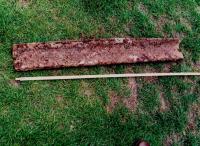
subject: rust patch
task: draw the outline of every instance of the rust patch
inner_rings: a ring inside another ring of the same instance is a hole
[[[148,39],[119,38],[112,38],[110,39],[92,39],[80,41],[65,41],[55,42],[39,43],[19,44],[13,45],[13,52],[14,66],[17,71],[25,71],[39,69],[59,68],[66,67],[91,66],[98,65],[120,64],[127,63],[147,62],[162,61],[175,61],[183,58],[183,54],[179,50],[179,39],[162,39],[158,38]]]

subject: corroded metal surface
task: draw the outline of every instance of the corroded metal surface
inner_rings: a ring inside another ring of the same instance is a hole
[[[146,62],[163,61],[175,61],[183,58],[183,54],[179,50],[179,39],[161,39],[157,38],[149,39],[118,38],[112,38],[110,39],[95,39],[79,41],[65,41],[55,42],[39,43],[17,44],[13,45],[13,50],[14,66],[17,71],[25,71],[39,69],[55,68],[68,67],[87,66],[102,65],[116,64],[129,63]]]

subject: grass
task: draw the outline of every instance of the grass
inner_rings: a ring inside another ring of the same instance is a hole
[[[121,104],[111,113],[107,113],[105,106],[109,103],[109,92],[112,91],[118,95],[127,97],[130,93],[127,83],[127,79],[103,79],[79,81],[46,81],[24,82],[19,85],[14,84],[12,81],[15,77],[22,76],[57,75],[114,73],[124,73],[127,68],[131,68],[133,72],[147,72],[148,68],[159,71],[163,71],[165,67],[165,63],[137,64],[127,65],[81,68],[71,68],[56,70],[24,72],[17,72],[13,70],[12,61],[11,48],[14,43],[61,40],[66,39],[73,39],[96,37],[96,38],[121,37],[127,36],[132,37],[178,37],[182,40],[181,45],[181,49],[185,56],[185,61],[174,63],[168,63],[172,71],[200,71],[198,66],[200,59],[200,14],[199,10],[200,4],[200,0],[170,0],[166,1],[162,0],[100,0],[95,0],[91,1],[87,0],[58,0],[54,1],[42,0],[0,0],[0,144],[5,145],[113,145],[130,145],[136,139],[141,138],[149,141],[151,145],[158,146],[166,144],[169,138],[172,145],[189,145],[196,146],[200,145],[200,120],[198,112],[192,111],[196,116],[193,129],[187,127],[189,120],[188,115],[194,105],[200,106],[200,79],[197,77],[166,77],[158,78],[154,83],[148,82],[144,79],[137,79],[138,89],[138,104],[136,109],[133,113]],[[159,111],[160,105],[160,94],[163,93],[163,98],[169,102],[169,109],[163,112]],[[88,95],[83,94],[83,89],[93,93]]]

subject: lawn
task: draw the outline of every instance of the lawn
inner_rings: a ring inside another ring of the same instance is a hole
[[[150,142],[152,146],[170,145],[177,146],[181,145],[188,146],[200,146],[200,77],[166,77],[152,78],[154,77],[131,79],[106,79],[47,81],[34,81],[18,83],[14,81],[15,77],[25,76],[58,75],[99,74],[109,73],[146,72],[170,72],[193,71],[200,71],[200,0],[82,0],[0,0],[0,145],[13,145],[17,146],[32,145],[103,145],[110,146],[114,145],[125,146],[129,146],[134,140],[142,138]],[[147,63],[123,65],[73,68],[68,68],[53,70],[45,70],[25,72],[16,72],[13,68],[12,61],[12,44],[19,43],[53,41],[69,39],[96,38],[109,38],[112,37],[178,37],[181,41],[180,49],[184,54],[184,61],[163,63]]]

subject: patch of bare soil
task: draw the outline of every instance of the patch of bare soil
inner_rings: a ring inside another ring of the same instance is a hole
[[[161,16],[157,21],[155,19],[156,23],[156,28],[157,32],[162,32],[163,30],[164,25],[168,23],[172,24],[171,23],[173,22],[171,21],[164,15],[165,16]]]
[[[187,29],[191,31],[192,29],[192,24],[186,19],[182,17],[180,17],[180,23],[186,27]],[[185,36],[186,34],[182,32],[175,32],[174,30],[173,35],[174,38],[179,38],[181,41]]]
[[[28,7],[30,1],[28,0],[19,0],[19,2],[20,6],[24,7]]]
[[[186,129],[189,130],[194,131],[192,132],[197,133],[196,129],[197,129],[196,121],[197,117],[200,117],[200,104],[193,104],[190,108],[188,115],[188,123]]]
[[[20,86],[20,81],[12,80],[9,81],[9,82],[11,86],[13,86],[17,88]]]
[[[148,10],[146,6],[142,3],[141,2],[138,6],[138,9],[145,14],[148,14]]]
[[[121,97],[116,95],[114,92],[110,92],[109,94],[110,102],[106,107],[108,113],[112,113],[112,112],[117,105],[121,100]]]
[[[124,98],[123,101],[124,104],[129,110],[134,111],[135,107],[136,109],[137,103],[137,95],[138,97],[137,92],[137,84],[135,80],[135,78],[129,78],[128,81],[128,85],[131,91],[131,94],[129,98]]]
[[[162,16],[157,20],[154,19],[155,24],[156,28],[156,31],[161,33],[163,36],[167,38],[168,36],[169,38],[168,34],[163,32],[163,28],[166,24],[175,25],[175,22],[174,21],[169,19],[170,18],[166,18],[168,17],[164,15]],[[181,41],[184,37],[184,33],[178,33],[174,31],[172,35],[173,35],[174,38],[179,38]],[[189,21],[185,21],[187,20],[182,18],[180,21],[183,21],[181,22],[185,24],[182,24],[189,28],[190,26],[188,22]]]
[[[195,9],[198,14],[200,14],[200,6],[197,6],[196,9]]]
[[[82,95],[89,97],[92,97],[90,96],[94,95],[94,90],[87,82],[83,81],[81,81],[80,89],[79,94]]]
[[[185,18],[181,17],[180,19],[180,23],[184,25],[187,29],[191,31],[192,29],[192,24]]]
[[[144,80],[145,82],[150,84],[155,83],[159,80],[158,79],[157,77],[144,77]],[[144,73],[156,73],[157,71],[155,68],[148,66],[144,68],[146,69],[143,70]]]
[[[188,115],[188,123],[184,132],[190,130],[188,131],[192,131],[195,134],[199,133],[197,131],[198,127],[197,129],[196,125],[197,127],[196,122],[196,118],[200,116],[200,104],[193,104],[190,108]],[[181,140],[182,136],[180,135],[182,134],[174,133],[172,134],[166,138],[163,144],[165,146],[172,146],[172,144],[177,142]]]
[[[200,61],[196,61],[198,62],[194,63],[194,66],[195,70],[199,71],[198,70],[200,71]]]
[[[175,133],[172,134],[166,138],[163,144],[165,146],[172,146],[174,142],[175,143],[177,142],[180,141],[181,137],[181,135],[176,133]]]
[[[63,96],[56,96],[56,100],[59,104],[60,103],[63,101]]]
[[[59,76],[60,75],[60,71],[58,70],[52,70],[52,75],[55,76]]]
[[[167,73],[170,72],[171,72],[172,64],[173,63],[166,63],[165,62],[164,67],[162,71]]]
[[[170,105],[169,101],[164,98],[164,94],[162,91],[160,94],[160,112],[164,112],[168,110],[169,110],[170,106]]]
[[[185,36],[185,34],[183,33],[174,32],[173,35],[174,38],[179,38],[180,40],[184,40],[183,39]]]
[[[165,16],[161,16],[158,20],[154,17],[156,16],[151,15],[151,13],[149,13],[149,11],[147,7],[142,3],[140,3],[138,7],[139,10],[147,16],[149,16],[147,17],[151,19],[149,20],[151,20],[153,25],[155,25],[156,31],[163,34],[165,36],[162,32],[164,24],[165,25],[168,21],[169,23],[169,19]]]
[[[98,30],[95,35],[104,35],[106,32],[105,28],[102,24],[101,26],[99,26]]]
[[[61,95],[57,95],[56,97],[55,95],[55,101],[56,101],[54,105],[53,104],[53,109],[57,109],[58,108],[62,109],[66,108],[69,104],[69,100],[68,102],[65,97]]]
[[[130,97],[126,98],[128,97],[122,97],[118,96],[113,92],[112,91],[109,95],[110,99],[110,103],[108,104],[106,108],[109,113],[111,113],[119,102],[125,104],[123,105],[131,111],[134,111],[136,108],[138,100],[137,99],[138,96],[137,91],[138,88],[135,78],[128,78],[128,86],[131,92],[130,95]],[[133,72],[131,67],[130,66],[128,67],[127,68],[125,72],[127,73],[131,73]]]
[[[190,31],[192,30],[192,25],[187,19],[180,16],[180,23],[184,26]],[[181,33],[178,32],[174,32],[173,35],[173,37],[179,38],[181,40],[184,38],[186,34],[181,32]]]

